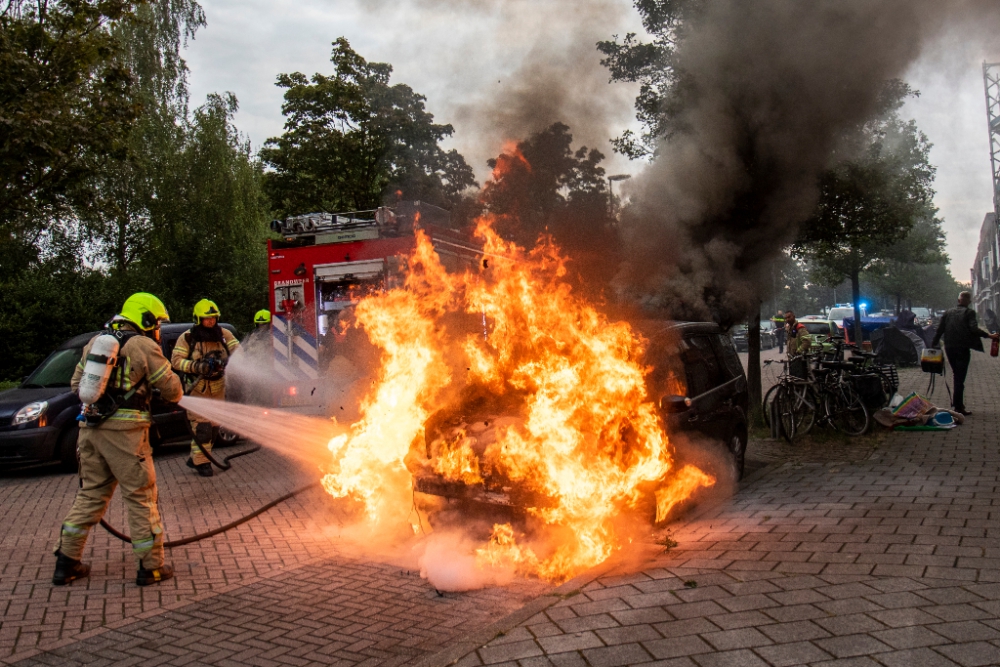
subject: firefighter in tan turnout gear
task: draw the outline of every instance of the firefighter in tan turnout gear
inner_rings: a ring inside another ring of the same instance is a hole
[[[101,520],[116,487],[120,485],[125,503],[134,554],[138,562],[137,584],[143,586],[171,578],[174,570],[164,563],[163,528],[157,506],[157,485],[149,439],[151,394],[155,388],[164,400],[176,402],[183,396],[181,382],[162,353],[160,345],[160,323],[170,321],[162,301],[150,294],[137,292],[126,300],[120,314],[113,318],[107,333],[96,336],[84,348],[82,358],[73,375],[71,385],[83,403],[78,441],[80,485],[73,506],[63,522],[55,552],[57,561],[52,583],[61,586],[89,574],[90,567],[80,562],[90,529]]]
[[[193,396],[221,400],[225,400],[225,367],[233,353],[239,348],[239,342],[233,334],[219,325],[220,311],[215,303],[207,299],[203,299],[194,306],[194,318],[196,325],[179,338],[171,356],[171,363],[174,369],[188,377],[185,393]],[[194,436],[188,465],[196,469],[199,475],[209,477],[213,475],[212,466],[204,452],[211,452],[213,427],[211,423],[189,412],[189,418]]]

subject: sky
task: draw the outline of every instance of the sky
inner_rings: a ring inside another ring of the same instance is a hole
[[[642,28],[628,0],[203,0],[208,22],[187,48],[192,104],[198,104],[211,92],[232,91],[241,103],[235,122],[257,148],[282,131],[282,91],[273,84],[279,72],[331,73],[330,42],[343,35],[365,59],[392,63],[394,83],[405,83],[427,97],[426,106],[438,123],[451,123],[456,129],[447,146],[459,149],[482,181],[489,175],[485,160],[496,155],[505,139],[520,138],[559,119],[569,124],[577,143],[600,149],[606,156],[607,174],[638,173],[644,165],[614,154],[607,139],[636,124],[633,117],[634,86],[610,83],[593,43]],[[937,170],[935,202],[944,220],[953,276],[968,282],[984,214],[992,209],[989,149],[981,62],[1000,61],[1000,46],[993,52],[967,42],[957,33],[927,50],[905,78],[922,94],[903,108],[934,144],[930,157]]]

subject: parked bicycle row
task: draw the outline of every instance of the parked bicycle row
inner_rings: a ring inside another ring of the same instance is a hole
[[[872,422],[872,414],[887,404],[898,388],[898,375],[895,366],[876,363],[875,354],[845,344],[843,336],[830,336],[826,344],[817,351],[794,356],[786,360],[764,361],[765,367],[777,362],[783,365],[783,370],[777,381],[766,393],[763,402],[763,413],[766,422],[776,437],[782,437],[790,443],[798,436],[807,434],[814,426],[831,428],[853,436],[861,435],[867,432]],[[851,354],[845,359],[845,351]]]

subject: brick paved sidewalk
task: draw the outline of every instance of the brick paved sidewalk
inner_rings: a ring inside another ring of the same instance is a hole
[[[685,667],[877,666],[1000,665],[1000,519],[995,508],[1000,502],[1000,361],[975,354],[969,384],[969,406],[975,413],[964,426],[946,433],[892,433],[862,461],[847,453],[839,463],[810,462],[808,455],[770,468],[725,504],[671,531],[679,546],[665,553],[647,544],[650,555],[642,567],[620,568],[576,590],[563,591],[564,598],[461,658],[460,665],[590,665],[594,667],[639,664]],[[927,380],[917,371],[903,375],[904,386],[922,390]]]
[[[135,566],[129,547],[95,527],[84,559],[93,566],[91,577],[60,588],[50,584],[54,560],[51,551],[58,527],[72,501],[78,478],[41,469],[0,477],[0,664],[219,664],[400,664],[442,648],[448,640],[501,618],[550,587],[537,581],[520,581],[511,587],[462,595],[439,595],[424,579],[394,564],[355,557],[339,534],[336,507],[322,490],[311,490],[222,535],[168,551],[168,559],[179,573],[175,579],[145,588],[134,586]],[[317,478],[316,470],[303,470],[267,449],[234,461],[232,470],[206,480],[184,466],[184,453],[157,457],[161,512],[171,540],[223,525]],[[125,526],[123,506],[116,493],[108,517],[113,526]]]
[[[87,558],[95,567],[93,577],[64,588],[51,587],[51,539],[73,495],[76,477],[43,471],[0,478],[0,664],[169,664],[180,665],[443,664],[439,650],[462,645],[528,601],[538,613],[520,623],[501,621],[479,648],[463,658],[462,664],[581,665],[659,664],[676,666],[833,664],[850,665],[1000,665],[1000,545],[992,510],[1000,475],[997,435],[1000,418],[986,397],[997,394],[1000,364],[977,355],[970,382],[970,406],[978,412],[967,425],[947,434],[893,434],[874,451],[870,444],[844,451],[783,450],[784,445],[755,443],[755,452],[780,461],[727,503],[672,530],[678,546],[665,555],[649,543],[645,566],[612,572],[553,597],[540,582],[520,581],[507,588],[441,596],[412,571],[352,555],[339,538],[334,507],[322,492],[309,492],[224,535],[170,552],[181,576],[157,587],[136,588],[131,554],[119,542],[96,530]],[[267,451],[237,460],[233,471],[208,480],[190,474],[181,455],[158,458],[162,510],[173,539],[224,523],[316,477]],[[122,506],[116,499],[109,518],[122,525]]]

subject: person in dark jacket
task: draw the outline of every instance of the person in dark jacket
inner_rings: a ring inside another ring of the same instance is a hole
[[[964,415],[971,415],[970,411],[966,410],[964,399],[964,386],[971,358],[971,350],[983,351],[982,338],[1000,339],[1000,334],[987,332],[979,327],[975,311],[970,308],[971,300],[971,292],[964,291],[959,294],[957,307],[947,311],[942,318],[933,339],[931,347],[937,348],[943,336],[945,352],[953,372],[954,380],[953,409]]]

